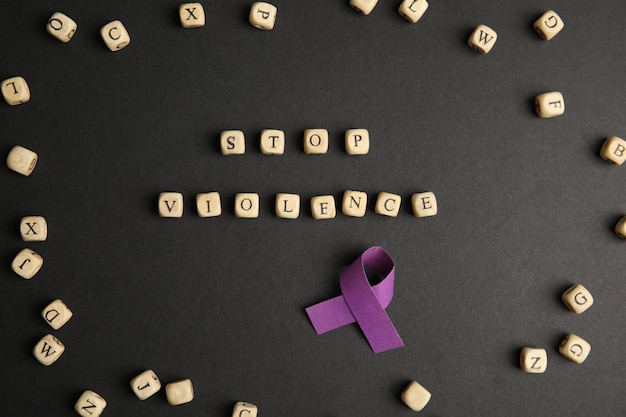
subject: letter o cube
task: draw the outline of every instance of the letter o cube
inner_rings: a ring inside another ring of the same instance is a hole
[[[535,100],[536,114],[541,118],[551,118],[559,116],[564,113],[565,107],[563,96],[560,92],[555,91],[553,92],[547,92],[536,96]]]
[[[594,301],[592,296],[590,292],[581,284],[577,284],[572,286],[562,294],[562,302],[566,305],[568,309],[577,314],[580,314],[587,310],[590,306],[591,307]]]
[[[328,132],[327,129],[307,129],[304,133],[304,152],[307,154],[326,154],[328,150],[329,142]]]
[[[259,195],[255,193],[238,193],[235,197],[235,216],[241,218],[257,218],[259,215]]]
[[[7,166],[12,170],[28,177],[33,171],[38,161],[38,156],[35,152],[18,145],[12,148],[7,157]]]
[[[410,408],[414,411],[418,412],[422,410],[427,404],[431,398],[431,393],[425,388],[416,381],[411,381],[408,385],[403,391],[401,395],[402,401]]]
[[[520,366],[523,371],[529,373],[544,373],[547,368],[547,353],[545,349],[539,348],[525,347],[521,350],[520,357]]]
[[[602,147],[600,152],[600,156],[605,160],[610,162],[616,165],[622,165],[626,160],[626,140],[620,138],[616,136],[611,136],[606,139]]]
[[[43,258],[38,254],[30,249],[26,248],[18,253],[14,259],[12,263],[12,267],[13,271],[25,279],[31,279],[41,268],[43,264]]]
[[[65,350],[65,346],[56,338],[50,334],[48,334],[41,339],[36,345],[33,350],[33,354],[37,360],[45,366],[50,366],[59,359]]]
[[[580,364],[584,362],[588,356],[591,349],[591,345],[586,341],[582,338],[574,334],[567,334],[564,338],[559,347],[559,352],[566,358],[576,363]]]
[[[564,23],[562,19],[553,10],[549,10],[540,17],[535,21],[533,27],[539,36],[543,39],[547,41],[551,40],[555,36],[564,28]]]
[[[256,2],[252,4],[250,11],[249,18],[250,24],[255,27],[262,30],[272,30],[275,24],[277,13],[277,8],[273,5],[269,3],[263,2]]]
[[[124,25],[118,19],[107,24],[101,28],[100,34],[109,50],[114,51],[118,51],[124,48],[129,45],[130,41],[130,36]]]
[[[181,380],[167,384],[165,388],[167,400],[171,405],[179,405],[187,403],[192,401],[194,397],[194,391],[192,383],[190,379]]]
[[[161,388],[161,383],[156,373],[152,370],[146,370],[131,380],[130,384],[133,391],[140,400],[145,400],[153,395],[158,392]]]
[[[72,318],[73,314],[66,304],[60,299],[56,299],[43,309],[41,314],[44,319],[53,329],[57,330],[65,324]]]
[[[73,37],[76,32],[77,28],[77,23],[64,14],[60,12],[55,12],[50,18],[46,26],[46,29],[48,33],[60,41],[66,43],[70,41]]]
[[[83,417],[97,417],[101,415],[103,411],[107,404],[104,398],[95,392],[90,390],[83,391],[83,393],[75,404],[74,408],[77,413]]]
[[[234,406],[232,414],[232,417],[256,417],[258,413],[258,407],[253,404],[245,402],[237,402]]]

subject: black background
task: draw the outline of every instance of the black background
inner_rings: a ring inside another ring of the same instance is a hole
[[[606,136],[626,136],[626,24],[626,2],[615,0],[433,1],[421,21],[412,26],[397,14],[398,1],[381,0],[370,16],[361,16],[343,0],[273,0],[279,11],[275,29],[265,33],[246,22],[251,0],[205,1],[206,27],[183,30],[177,16],[179,1],[37,1],[5,2],[2,11],[0,77],[24,76],[31,89],[32,101],[18,107],[0,105],[0,150],[5,156],[16,143],[36,151],[41,159],[30,178],[5,169],[0,171],[2,260],[0,416],[70,416],[81,391],[92,388],[108,401],[104,416],[229,416],[234,402],[243,400],[258,404],[260,417],[293,415],[333,417],[413,415],[399,398],[403,387],[414,378],[434,394],[423,416],[625,416],[625,244],[611,230],[626,210],[626,167],[612,166],[597,155]],[[339,274],[365,249],[376,244],[385,247],[397,262],[395,296],[387,311],[407,346],[375,356],[356,324],[317,337],[303,308],[339,294]],[[197,394],[193,402],[176,407],[168,405],[163,391],[142,403],[131,392],[129,379],[146,369],[154,369],[164,383],[191,377]],[[309,197],[332,193],[338,202],[345,189],[366,191],[371,199],[366,217],[316,221],[310,216]],[[58,336],[68,348],[56,364],[45,368],[32,357],[32,347],[47,332]],[[29,282],[11,272],[11,259],[25,246],[38,251],[45,260],[42,270]],[[583,283],[595,297],[593,308],[578,316],[566,310],[559,297],[573,283]],[[533,97],[548,90],[564,93],[566,114],[554,119],[540,119],[534,114]],[[590,341],[593,352],[580,366],[560,356],[557,345],[569,331]],[[131,44],[121,52],[109,52],[99,35],[101,26],[119,18],[130,32]],[[45,24],[54,11],[64,12],[79,24],[75,38],[65,45],[46,33]],[[26,244],[19,239],[19,218],[42,214],[49,222],[49,240]],[[533,376],[518,369],[522,346],[546,347],[549,359],[547,373]],[[53,298],[63,298],[75,315],[60,331],[51,330],[39,313]],[[303,212],[298,220],[278,219],[273,213],[274,196],[281,191],[301,194]],[[164,190],[185,194],[185,217],[167,220],[157,216],[157,195]],[[531,23],[550,8],[564,19],[566,28],[549,43],[538,38]],[[301,135],[306,128],[328,128],[332,144],[327,155],[304,155]],[[474,26],[486,24],[498,32],[497,44],[488,55],[479,55],[465,44]],[[433,190],[440,203],[437,217],[416,219],[409,210],[411,193]],[[285,130],[287,142],[284,156],[268,156],[258,151],[259,132],[267,127]],[[347,156],[342,137],[348,128],[369,128],[372,148],[367,156]],[[225,211],[220,218],[202,219],[195,214],[195,194],[219,190]],[[247,150],[244,156],[226,157],[219,154],[219,132],[238,128],[246,133]],[[239,219],[232,214],[235,193],[258,192],[262,208],[258,219]],[[400,194],[404,200],[398,218],[375,215],[372,204],[380,190]]]

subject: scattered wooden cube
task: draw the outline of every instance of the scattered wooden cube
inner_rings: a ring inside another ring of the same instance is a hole
[[[586,341],[580,337],[574,334],[567,334],[559,346],[559,351],[563,356],[572,361],[579,364],[583,363],[589,355],[591,349],[591,345]]]
[[[487,26],[481,24],[475,28],[468,41],[468,45],[473,49],[482,54],[488,54],[495,44],[497,40],[497,34],[494,30]]]
[[[581,284],[576,284],[572,286],[562,294],[562,300],[566,307],[576,314],[580,314],[587,310],[593,303],[593,298],[590,292]]]
[[[562,115],[565,109],[564,100],[562,94],[559,92],[555,91],[553,92],[547,92],[536,96],[535,103],[536,111],[537,115],[541,118],[551,118]]]
[[[380,192],[377,198],[375,208],[375,212],[378,214],[387,216],[392,217],[397,217],[400,208],[401,202],[401,196],[395,194],[384,192]]]
[[[101,415],[103,411],[107,404],[104,398],[95,392],[90,390],[83,391],[83,393],[75,404],[74,408],[77,413],[83,417],[97,417]]]
[[[399,14],[405,18],[408,21],[412,23],[419,21],[428,8],[430,6],[426,0],[403,0],[398,10]]]
[[[12,148],[7,157],[7,166],[12,170],[28,177],[33,171],[38,161],[38,156],[35,152],[18,145]]]
[[[316,196],[311,198],[311,207],[312,215],[314,219],[331,219],[336,217],[336,208],[334,196],[330,195],[323,195],[321,196]]]
[[[203,193],[197,194],[196,199],[197,212],[200,217],[213,217],[220,216],[222,212],[220,194],[217,192],[210,192],[208,193]]]
[[[258,407],[253,404],[245,402],[237,402],[234,406],[232,414],[232,417],[257,417],[258,411]]]
[[[297,194],[280,193],[276,195],[276,201],[275,210],[276,216],[280,218],[291,219],[298,219],[300,212],[300,196]]]
[[[156,393],[161,389],[161,383],[156,373],[152,370],[146,370],[131,380],[130,384],[133,391],[140,400],[144,400],[150,397]]]
[[[238,193],[235,197],[235,216],[241,218],[257,218],[259,215],[259,195],[255,193]]]
[[[23,241],[46,241],[48,233],[48,229],[46,219],[42,216],[26,216],[21,219],[20,224],[20,233]]]
[[[370,146],[369,133],[367,129],[350,129],[345,132],[345,144],[346,152],[350,155],[363,155],[368,154]]]
[[[407,406],[413,410],[418,412],[422,410],[427,404],[431,398],[431,393],[425,388],[416,381],[411,381],[403,391],[401,395],[401,399]]]
[[[625,216],[620,219],[620,220],[615,227],[615,232],[620,238],[625,239],[626,239],[626,216]]]
[[[280,130],[272,129],[266,129],[261,132],[260,139],[260,148],[262,153],[268,155],[280,155],[284,154],[285,148],[285,136],[284,131]]]
[[[275,24],[277,13],[277,8],[270,3],[262,2],[256,2],[252,4],[250,11],[249,19],[250,24],[255,27],[262,30],[272,30]]]
[[[69,308],[61,299],[56,299],[43,309],[41,314],[44,319],[53,329],[57,330],[67,323],[71,319],[73,315],[72,311]]]
[[[24,78],[17,76],[2,81],[1,86],[3,96],[5,100],[8,104],[13,106],[23,104],[29,101],[31,96],[29,87]]]
[[[107,24],[101,28],[100,34],[106,45],[111,51],[118,51],[124,48],[129,45],[130,41],[130,36],[127,30],[124,26],[120,20],[116,20]]]
[[[227,130],[221,132],[220,137],[220,141],[221,153],[224,155],[241,155],[245,153],[245,139],[244,132],[240,130]]]
[[[622,165],[626,159],[626,140],[620,138],[615,136],[611,136],[606,139],[604,143],[600,152],[600,156],[605,160],[617,165]]]
[[[201,3],[184,3],[179,6],[179,15],[181,24],[183,28],[194,28],[201,27],[205,25],[205,14],[204,9]]]
[[[329,144],[328,130],[324,129],[307,129],[304,133],[304,152],[307,154],[323,154],[327,153]]]
[[[377,4],[379,0],[350,0],[350,6],[364,15],[369,15],[374,8]]]
[[[13,271],[25,279],[31,279],[41,268],[43,264],[43,258],[38,254],[30,249],[26,248],[18,253],[14,259],[12,263],[12,267]]]
[[[437,200],[435,194],[431,192],[426,192],[420,193],[413,194],[411,199],[413,212],[416,217],[424,217],[435,216],[438,211]]]
[[[66,43],[70,41],[76,32],[77,28],[77,24],[71,18],[60,12],[55,12],[50,18],[47,23],[46,28],[47,32],[54,37],[60,41]]]
[[[48,334],[41,339],[36,345],[33,350],[33,354],[37,360],[41,363],[46,366],[50,366],[59,359],[65,350],[65,346],[56,338],[50,334]]]
[[[174,192],[164,192],[159,194],[158,203],[158,212],[160,217],[174,218],[178,218],[183,216],[183,197],[182,193]]]
[[[545,349],[539,348],[525,347],[521,349],[520,358],[520,366],[523,371],[529,373],[544,373],[547,368],[547,353]]]
[[[171,405],[179,405],[193,401],[194,395],[194,391],[192,383],[190,379],[185,379],[181,380],[167,384],[165,388],[167,400]]]
[[[545,40],[548,41],[558,34],[564,27],[564,23],[562,19],[553,10],[549,10],[536,20],[533,27],[539,36]]]
[[[364,192],[350,190],[346,190],[344,193],[342,203],[342,213],[345,215],[355,217],[362,217],[365,215],[367,207],[367,194]]]

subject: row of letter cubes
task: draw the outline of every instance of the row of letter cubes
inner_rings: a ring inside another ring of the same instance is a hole
[[[344,215],[355,217],[364,217],[367,207],[367,196],[365,192],[346,190],[343,195],[341,210]],[[176,192],[164,192],[159,195],[158,202],[158,212],[161,217],[183,217],[183,194]],[[275,212],[277,217],[288,219],[297,219],[300,214],[300,196],[296,194],[280,193],[276,195]],[[259,214],[259,193],[238,193],[235,197],[235,204],[234,208],[235,216],[242,218],[257,218]],[[216,217],[222,214],[221,200],[218,192],[196,194],[196,210],[200,217]],[[412,194],[411,201],[413,213],[416,217],[427,217],[436,215],[438,210],[436,195],[430,192]],[[334,195],[329,195],[313,196],[310,201],[312,218],[317,219],[330,219],[336,217],[337,210]],[[381,191],[378,195],[375,206],[375,213],[391,217],[397,217],[401,203],[401,196]]]

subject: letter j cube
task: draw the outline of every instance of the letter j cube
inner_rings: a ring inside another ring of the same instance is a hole
[[[556,91],[551,92],[547,92],[536,96],[535,100],[536,114],[541,118],[551,118],[559,116],[563,114],[565,110],[565,106],[563,97],[562,93]]]
[[[275,24],[277,13],[277,8],[273,5],[269,3],[263,2],[256,2],[252,4],[250,11],[249,18],[250,24],[255,27],[262,30],[272,30]]]

